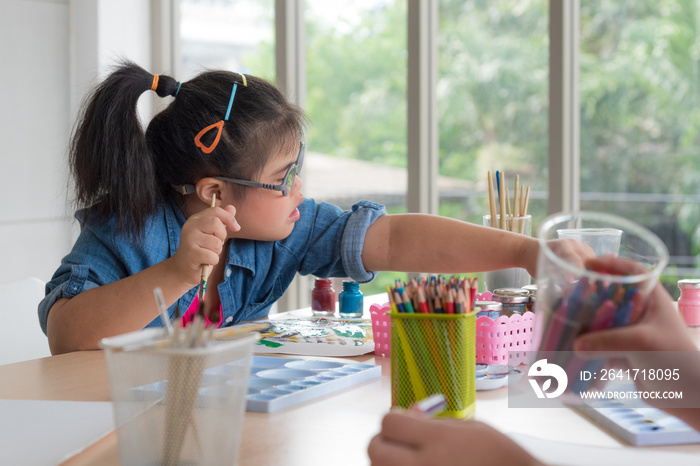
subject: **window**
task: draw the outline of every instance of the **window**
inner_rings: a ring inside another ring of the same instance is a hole
[[[439,14],[439,79],[437,84],[440,145],[439,172],[440,214],[482,224],[482,215],[489,213],[487,193],[487,172],[503,171],[510,198],[514,197],[514,178],[518,174],[521,186],[530,186],[532,191],[529,212],[538,223],[546,214],[548,75],[548,6],[546,0],[514,2],[506,0],[492,1],[467,1],[441,0]]]
[[[656,233],[669,248],[671,259],[663,280],[666,287],[676,298],[678,294],[677,279],[697,276],[700,216],[700,166],[698,162],[699,101],[698,8],[696,2],[621,1],[581,0],[580,25],[580,41],[581,209],[608,212],[634,220]]]
[[[207,68],[227,70],[244,73],[252,73],[274,81],[274,0],[179,0],[179,22],[178,33],[180,53],[178,74],[185,80],[190,78]]]
[[[699,80],[697,6],[691,2],[581,0],[576,16],[579,22],[578,91],[580,125],[573,128],[580,142],[580,164],[572,166],[575,182],[564,181],[564,191],[579,182],[580,209],[614,213],[639,222],[659,235],[671,251],[671,263],[663,282],[676,297],[676,279],[699,275],[697,261],[700,244],[700,170],[697,165]],[[307,140],[308,154],[304,177],[306,195],[347,207],[362,197],[385,203],[390,212],[406,212],[408,163],[407,112],[407,57],[417,53],[407,41],[409,10],[420,3],[413,0],[303,0],[304,14],[298,21],[305,34],[305,49],[288,52],[275,47],[274,7],[287,4],[270,0],[179,0],[181,59],[187,75],[203,67],[219,67],[256,74],[274,80],[275,53],[305,53],[306,107],[311,123]],[[548,210],[548,201],[564,194],[549,191],[548,166],[570,154],[549,154],[548,114],[557,102],[549,102],[550,56],[550,0],[425,0],[438,3],[438,30],[431,32],[438,45],[436,95],[439,138],[438,171],[431,182],[437,184],[440,214],[478,223],[487,210],[486,171],[504,170],[509,188],[518,173],[522,185],[531,186],[530,212],[533,216],[533,235]],[[365,292],[381,292],[391,278],[379,277]],[[571,28],[561,20],[557,28],[571,35]]]
[[[406,73],[407,59],[405,26],[406,22],[406,2],[402,0],[367,0],[351,2],[320,0],[307,0],[305,4],[307,87],[306,109],[311,123],[308,138],[309,155],[304,176],[305,192],[307,196],[332,203],[347,209],[360,199],[367,199],[384,204],[390,213],[406,212],[407,171],[406,154]],[[395,278],[405,279],[406,274],[381,273],[373,282],[361,286],[366,295],[385,291],[385,285]]]

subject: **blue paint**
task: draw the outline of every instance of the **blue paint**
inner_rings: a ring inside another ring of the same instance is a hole
[[[341,317],[348,318],[358,318],[363,316],[363,292],[359,289],[359,285],[357,282],[349,281],[343,281],[343,289],[339,294],[339,313]]]

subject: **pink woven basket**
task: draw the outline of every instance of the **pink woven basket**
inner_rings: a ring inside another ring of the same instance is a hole
[[[370,307],[373,337],[375,348],[375,354],[380,356],[389,357],[390,355],[391,339],[390,328],[391,324],[389,315],[386,313],[390,311],[390,307],[389,303],[382,304],[384,305],[372,304]]]
[[[514,366],[527,362],[527,353],[531,348],[532,344],[534,316],[533,312],[526,312],[522,315],[516,314],[509,316],[501,316],[496,319],[484,316],[476,318],[476,349],[477,363],[488,364],[500,364]]]

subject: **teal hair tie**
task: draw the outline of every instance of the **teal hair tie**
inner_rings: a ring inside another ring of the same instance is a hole
[[[228,121],[230,113],[234,99],[236,92],[238,83],[234,81],[234,84],[230,98],[225,118],[226,119],[223,120]]]

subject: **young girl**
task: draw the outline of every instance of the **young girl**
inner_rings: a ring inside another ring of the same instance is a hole
[[[75,183],[81,234],[47,286],[47,294],[39,307],[40,322],[54,354],[96,348],[101,338],[161,324],[152,291],[160,286],[171,314],[197,311],[197,293],[203,265],[210,266],[204,314],[213,325],[229,325],[266,316],[272,304],[280,298],[296,274],[349,277],[358,282],[369,282],[379,270],[438,273],[464,273],[520,266],[535,274],[539,243],[534,238],[436,216],[415,214],[387,215],[382,206],[361,200],[350,211],[302,197],[300,173],[304,157],[304,113],[286,100],[276,87],[259,78],[223,71],[208,71],[182,84],[170,77],[153,75],[132,63],[122,63],[90,95],[71,139],[70,164]],[[172,103],[153,118],[144,134],[137,115],[137,102],[142,93],[153,89],[160,97],[174,96]],[[586,255],[579,243],[568,241],[557,244],[574,255]]]

